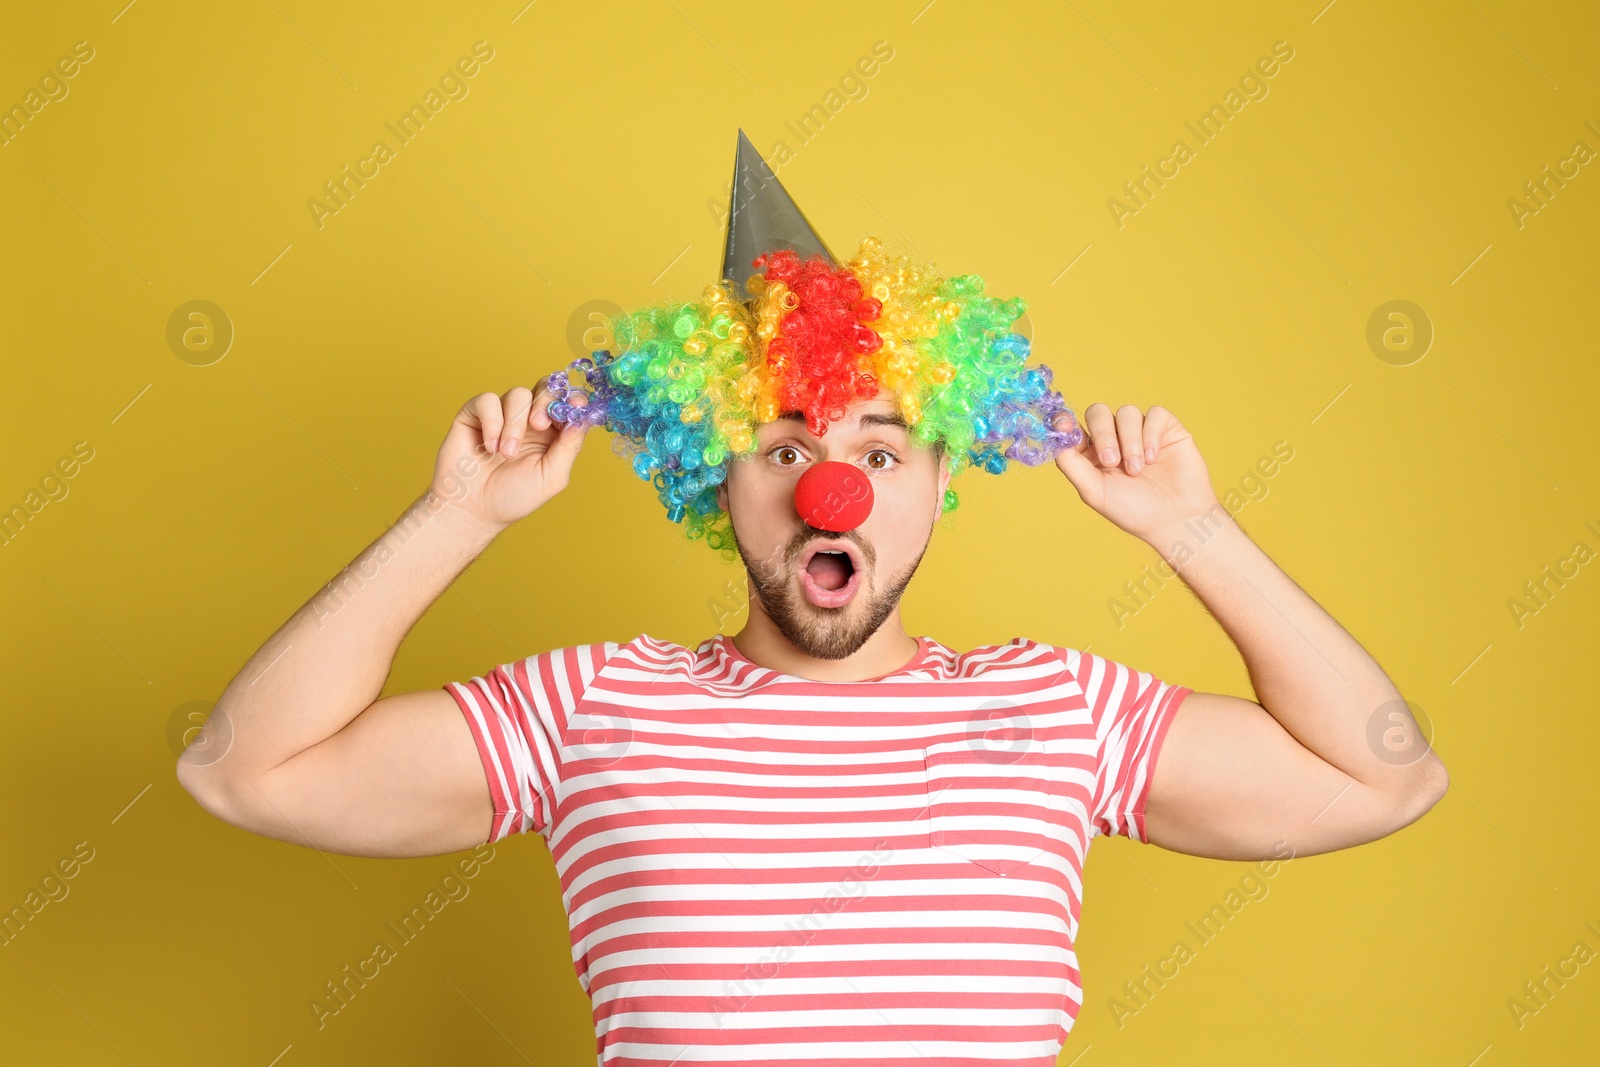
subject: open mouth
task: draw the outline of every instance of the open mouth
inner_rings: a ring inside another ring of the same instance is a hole
[[[826,608],[839,608],[849,603],[857,592],[860,580],[860,565],[856,550],[844,542],[818,542],[809,547],[801,560],[798,572],[802,587],[808,600],[816,606]]]

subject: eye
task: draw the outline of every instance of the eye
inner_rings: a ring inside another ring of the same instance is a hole
[[[791,466],[798,462],[801,454],[794,447],[787,445],[780,445],[769,452],[769,457],[775,460],[779,466]]]
[[[878,448],[868,453],[867,460],[868,466],[873,469],[889,469],[898,462],[898,456],[888,449]]]

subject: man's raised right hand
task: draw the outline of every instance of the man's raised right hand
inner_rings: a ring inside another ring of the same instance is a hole
[[[457,414],[438,453],[431,491],[493,535],[535,511],[565,487],[588,428],[581,425],[556,426],[546,410],[551,400],[546,377],[540,378],[533,389],[516,386],[500,397],[489,391],[469,399]]]

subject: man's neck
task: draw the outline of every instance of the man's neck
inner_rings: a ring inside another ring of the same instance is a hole
[[[760,666],[786,674],[817,681],[836,682],[860,681],[892,674],[908,665],[919,653],[920,647],[916,639],[906,634],[901,624],[898,607],[857,651],[844,659],[828,660],[815,658],[797,649],[752,599],[750,617],[744,628],[730,640],[742,656]]]

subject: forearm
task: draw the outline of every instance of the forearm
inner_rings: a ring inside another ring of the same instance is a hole
[[[394,524],[293,615],[259,650],[225,689],[203,732],[190,747],[196,756],[179,769],[198,778],[244,784],[340,731],[378,698],[401,641],[428,607],[489,544],[494,535],[430,490],[410,506]]]
[[[1206,516],[1147,540],[1172,566],[1228,634],[1246,664],[1258,703],[1305,747],[1367,787],[1398,795],[1414,795],[1420,783],[1438,772],[1437,758],[1430,752],[1418,759],[1422,744],[1401,694],[1380,666],[1349,633],[1277,566],[1218,504]],[[1383,744],[1398,724],[1411,733],[1412,748],[1399,755]]]

